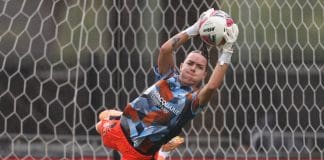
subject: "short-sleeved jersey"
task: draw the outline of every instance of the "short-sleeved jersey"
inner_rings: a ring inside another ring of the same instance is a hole
[[[163,76],[158,73],[155,67],[155,73],[158,80],[151,86],[145,90],[142,94],[127,105],[124,110],[121,119],[121,125],[126,135],[135,148],[143,153],[151,154],[157,151],[162,145],[181,132],[181,128],[197,114],[204,106],[199,106],[197,95],[198,91],[193,92],[192,87],[182,86],[176,73],[177,72],[172,71]]]

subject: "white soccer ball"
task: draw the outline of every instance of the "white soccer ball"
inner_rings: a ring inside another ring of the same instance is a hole
[[[217,10],[211,9],[202,14],[200,18],[199,33],[202,40],[207,44],[211,46],[219,46],[224,44],[225,42],[224,36],[226,33],[226,28],[231,26],[234,22],[230,17],[228,14],[221,10]]]

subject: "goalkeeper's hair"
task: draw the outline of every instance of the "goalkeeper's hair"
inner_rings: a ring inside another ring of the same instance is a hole
[[[207,62],[206,66],[207,66],[208,66],[209,56],[208,57],[208,52],[206,47],[203,47],[199,50],[194,50],[190,52],[192,53],[196,53],[200,54],[204,57],[206,57],[204,58],[208,61]],[[209,67],[206,67],[206,70],[207,68]]]

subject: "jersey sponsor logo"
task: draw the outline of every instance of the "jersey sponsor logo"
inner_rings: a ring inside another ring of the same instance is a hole
[[[176,105],[172,103],[168,102],[162,98],[157,90],[152,90],[149,95],[152,100],[153,100],[156,105],[157,103],[160,108],[161,106],[161,109],[166,110],[173,113],[173,114],[178,115],[180,114],[180,110],[177,109],[177,105]]]

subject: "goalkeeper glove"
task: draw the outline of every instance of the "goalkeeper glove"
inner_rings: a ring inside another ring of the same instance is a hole
[[[226,42],[221,48],[221,54],[218,60],[221,65],[223,65],[225,63],[229,64],[231,60],[231,58],[233,51],[232,46],[234,42],[236,42],[238,35],[239,31],[237,26],[236,24],[232,24],[230,27],[226,27],[226,33],[224,37],[224,38]]]
[[[211,8],[201,14],[198,20],[191,26],[187,28],[182,32],[184,32],[189,35],[190,38],[195,36],[199,34],[199,28],[201,21],[202,20],[204,19],[214,12],[214,8]]]

